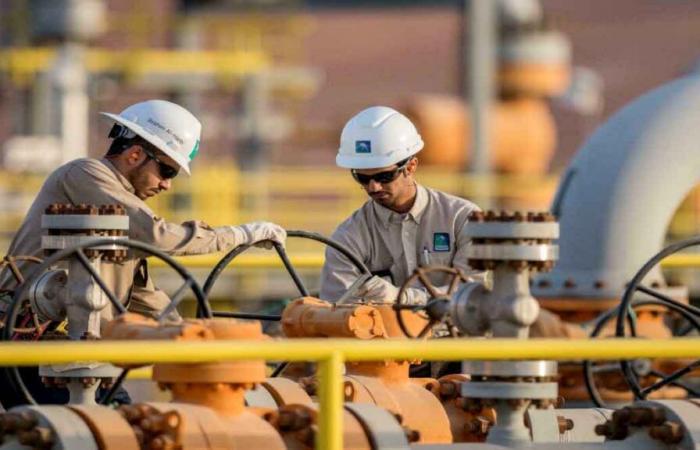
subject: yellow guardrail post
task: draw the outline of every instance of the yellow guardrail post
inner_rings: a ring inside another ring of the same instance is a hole
[[[314,446],[318,450],[343,450],[343,386],[342,382],[343,366],[343,355],[338,351],[333,351],[328,358],[319,361],[319,368],[320,410],[318,438]]]

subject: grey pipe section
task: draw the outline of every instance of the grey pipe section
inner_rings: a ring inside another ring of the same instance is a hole
[[[541,275],[534,281],[533,292],[536,297],[562,297],[615,298],[621,295],[626,284],[643,263],[662,248],[669,223],[676,209],[700,177],[700,77],[687,77],[671,82],[644,95],[621,110],[595,132],[578,153],[563,177],[552,207],[553,212],[559,217],[561,233],[559,261],[551,273]],[[658,281],[663,285],[663,278],[658,268],[647,277],[647,282]]]
[[[492,106],[495,95],[497,40],[496,32],[497,28],[497,3],[489,1],[466,0],[466,9],[468,16],[465,25],[469,28],[468,39],[468,66],[467,97],[470,101],[471,123],[471,146],[473,150],[473,157],[471,171],[478,174],[488,174],[491,170],[491,146],[492,142],[490,133]]]

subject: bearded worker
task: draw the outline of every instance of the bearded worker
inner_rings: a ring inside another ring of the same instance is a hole
[[[200,147],[201,122],[182,106],[163,100],[149,100],[129,106],[119,114],[101,113],[114,123],[109,134],[111,143],[105,155],[99,159],[86,158],[71,161],[55,170],[44,183],[9,248],[8,255],[29,255],[43,257],[41,246],[41,216],[50,204],[93,205],[117,204],[124,207],[129,218],[129,238],[149,244],[172,256],[203,254],[226,251],[243,244],[254,244],[267,239],[284,244],[287,234],[280,226],[266,222],[258,222],[235,226],[212,227],[200,221],[192,220],[180,224],[169,222],[155,214],[146,204],[146,200],[170,189],[174,178],[181,172],[190,175],[190,165]],[[100,275],[122,303],[131,311],[154,317],[169,304],[169,297],[156,287],[148,273],[146,260],[130,253],[127,260],[121,263],[102,262]],[[16,282],[7,267],[0,275],[0,318],[11,299],[10,291]],[[26,264],[19,268],[27,279],[36,266]],[[102,319],[109,319],[115,311],[106,307],[102,312]],[[168,319],[180,319],[176,311]]]

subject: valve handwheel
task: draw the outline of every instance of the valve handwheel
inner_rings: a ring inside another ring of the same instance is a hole
[[[91,264],[86,252],[90,248],[116,244],[114,238],[97,238],[59,251],[53,254],[41,263],[35,274],[19,286],[15,291],[12,303],[7,312],[6,319],[6,325],[2,331],[2,338],[9,341],[17,334],[16,323],[29,288],[44,272],[60,261],[70,257],[76,257],[107,297],[114,308],[120,315],[127,311],[125,307],[100,276]],[[193,293],[200,309],[205,317],[212,318],[211,309],[201,288],[193,276],[180,264],[171,257],[153,246],[141,242],[124,239],[117,242],[119,246],[138,251],[147,256],[152,256],[162,260],[177,272],[184,281],[171,298],[170,303],[156,318],[160,321],[173,311],[184,297],[188,289]],[[36,404],[34,397],[25,383],[18,367],[14,366],[4,368],[6,376],[13,389],[6,389],[2,391],[13,391],[14,395],[4,395],[2,399],[3,405],[7,408],[19,404]],[[102,401],[107,402],[116,391],[128,372],[126,368]]]
[[[635,275],[627,287],[622,298],[617,314],[616,330],[616,337],[623,337],[625,333],[625,317],[633,302],[633,298],[637,291],[647,294],[667,306],[677,311],[682,310],[689,314],[683,316],[700,332],[700,328],[697,324],[700,317],[700,308],[679,302],[662,293],[641,284],[646,275],[659,263],[665,258],[689,247],[700,245],[700,237],[694,237],[669,245],[647,261]],[[650,386],[642,386],[638,375],[635,371],[633,365],[623,359],[620,364],[623,374],[636,399],[646,399],[651,393],[671,384],[684,388],[690,395],[698,396],[698,392],[680,380],[684,376],[700,366],[700,359],[670,374],[651,373],[660,379]],[[693,316],[693,320],[689,319],[688,315]]]
[[[345,299],[352,298],[359,288],[371,277],[371,273],[364,263],[343,245],[331,239],[317,233],[295,230],[287,230],[287,236],[315,240],[335,249],[346,257],[359,271],[360,275],[350,287],[337,302],[341,302]],[[207,296],[221,273],[236,257],[254,245],[250,245],[242,245],[233,249],[218,262],[204,283],[204,292]],[[271,241],[279,257],[296,286],[301,296],[309,296],[308,292],[296,270],[289,259],[283,246],[278,243]],[[255,313],[214,311],[212,316],[219,317],[227,317],[258,320],[280,320],[281,316],[259,314]],[[277,377],[284,371],[288,364],[287,362],[282,362],[274,370],[270,377]]]
[[[331,239],[317,233],[295,230],[287,230],[287,237],[310,239],[324,244],[336,250],[345,256],[359,271],[360,275],[343,296],[343,298],[351,298],[367,279],[371,277],[370,271],[361,260],[343,245]],[[237,256],[251,248],[254,245],[242,245],[235,248],[225,255],[216,265],[207,278],[203,286],[203,290],[207,297],[221,273]],[[272,243],[279,257],[298,290],[301,296],[308,296],[309,293],[287,255],[283,246],[276,242]],[[215,311],[212,316],[258,319],[266,319],[258,314],[221,312]],[[267,320],[278,320],[278,316],[270,316]]]
[[[396,313],[397,321],[404,335],[409,338],[425,338],[430,330],[437,325],[443,323],[447,326],[451,336],[456,338],[457,334],[448,312],[451,295],[455,292],[460,283],[466,282],[467,278],[460,269],[442,266],[417,267],[414,272],[401,287],[398,294],[393,307]],[[418,280],[429,296],[426,304],[414,305],[406,303],[406,292]],[[428,322],[415,336],[406,324],[402,313],[407,310],[413,312]],[[450,278],[446,291],[442,293],[443,288],[436,287],[430,280],[429,275],[438,273],[447,274]]]
[[[38,340],[50,324],[50,320],[40,323],[38,316],[28,301],[23,306],[17,320],[19,324],[15,323],[14,333],[12,340]],[[0,262],[0,271],[6,267],[14,279],[15,283],[15,287],[11,291],[13,298],[15,291],[25,282],[25,277],[18,267],[17,262],[23,262],[37,265],[42,263],[42,259],[34,256],[19,255],[15,256],[11,255],[6,255]],[[0,329],[5,325],[0,316]]]
[[[586,360],[583,364],[583,374],[586,387],[592,402],[598,407],[609,408],[614,407],[606,403],[598,386],[599,376],[603,376],[608,382],[612,379],[611,375],[621,377],[629,384],[626,377],[621,373],[620,361],[605,361],[601,362]],[[652,306],[666,309],[670,313],[675,313],[683,317],[690,327],[686,328],[685,333],[693,330],[700,330],[700,322],[699,318],[676,305],[664,303],[654,299],[641,299],[634,302],[630,308],[634,311]],[[650,377],[659,378],[664,378],[664,374],[655,369],[651,359],[637,359],[627,363],[637,379]],[[601,315],[597,320],[595,326],[590,334],[590,338],[597,338],[616,315],[617,307]],[[637,337],[635,318],[636,314],[632,312],[627,315],[627,337]],[[698,394],[693,387],[680,380],[667,383],[675,386],[680,387],[697,396]]]

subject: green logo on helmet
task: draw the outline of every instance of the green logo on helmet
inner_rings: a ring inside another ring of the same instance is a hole
[[[200,140],[197,140],[190,154],[189,155],[189,160],[191,161],[197,154],[199,150]]]

